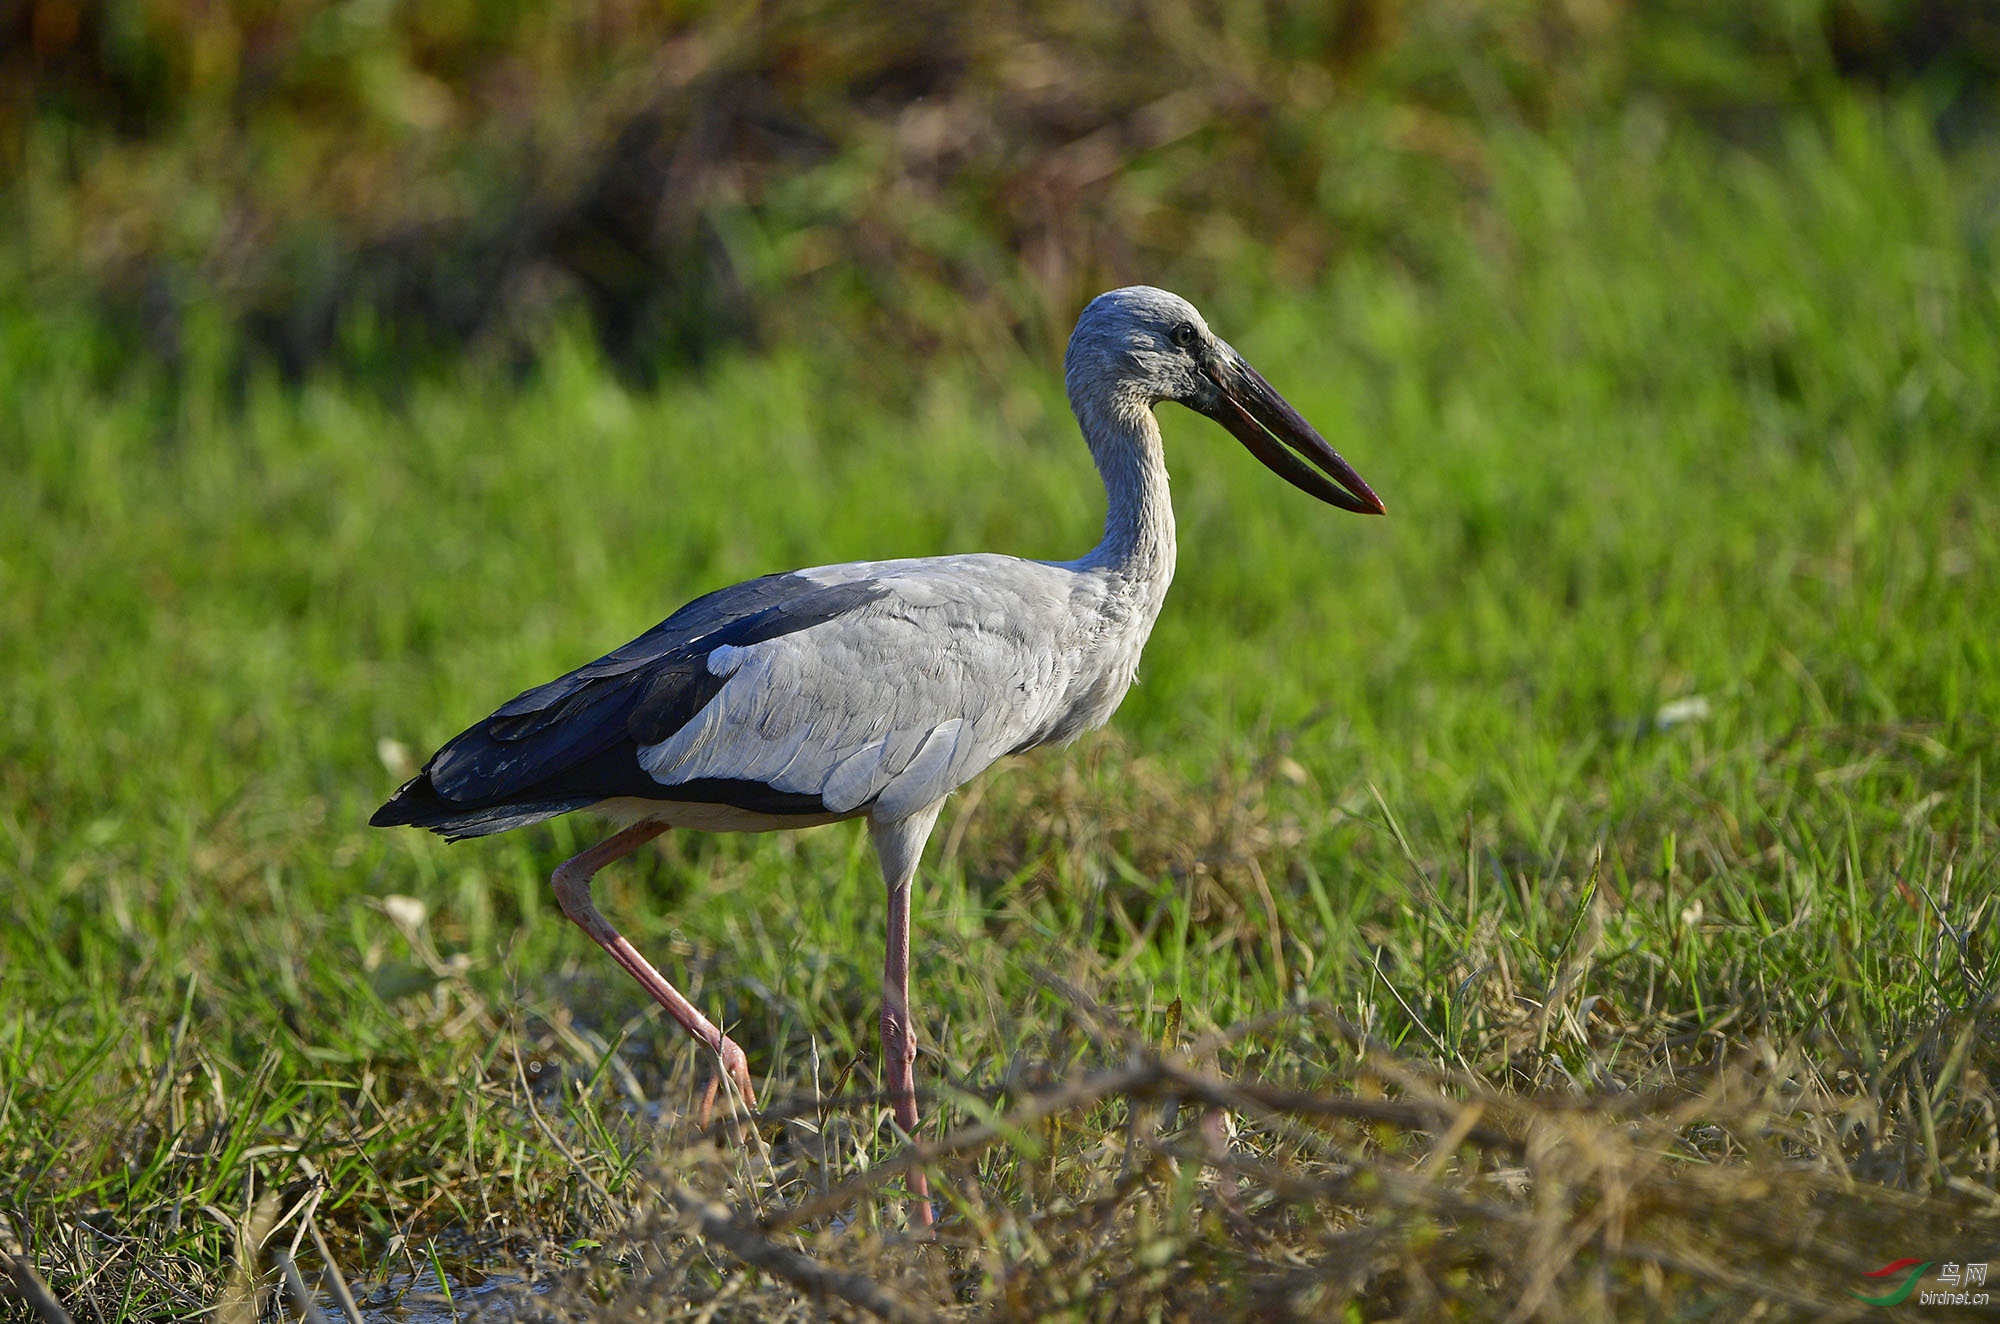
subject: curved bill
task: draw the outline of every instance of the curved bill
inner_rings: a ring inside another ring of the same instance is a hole
[[[1204,370],[1218,388],[1216,397],[1195,407],[1228,429],[1261,462],[1294,486],[1331,505],[1360,514],[1386,514],[1386,506],[1361,477],[1267,381],[1232,351]],[[1308,467],[1301,455],[1318,468]]]

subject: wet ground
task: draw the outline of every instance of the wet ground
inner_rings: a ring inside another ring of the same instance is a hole
[[[365,1324],[451,1324],[475,1318],[505,1319],[508,1301],[546,1291],[547,1283],[531,1285],[525,1276],[511,1273],[481,1274],[471,1270],[463,1279],[448,1273],[441,1283],[435,1271],[427,1267],[416,1275],[398,1274],[381,1281],[355,1284],[350,1287]],[[340,1304],[324,1291],[315,1292],[318,1306],[332,1324],[339,1324],[344,1319]]]

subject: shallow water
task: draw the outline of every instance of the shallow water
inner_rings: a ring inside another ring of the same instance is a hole
[[[434,1270],[426,1267],[420,1274],[392,1274],[385,1280],[350,1285],[365,1324],[451,1324],[481,1316],[490,1320],[506,1318],[506,1299],[523,1294],[539,1294],[547,1289],[548,1283],[530,1285],[525,1277],[511,1273],[473,1274],[474,1281],[463,1281],[447,1273],[444,1283],[450,1293],[446,1295]],[[315,1292],[317,1303],[328,1319],[336,1324],[344,1318],[339,1305],[327,1292]]]

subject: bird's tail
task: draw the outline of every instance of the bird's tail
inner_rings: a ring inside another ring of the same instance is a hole
[[[421,827],[452,840],[491,835],[564,814],[598,801],[597,796],[563,798],[546,801],[469,804],[450,801],[439,795],[426,771],[418,774],[397,791],[370,819],[370,826],[386,827],[407,825]]]

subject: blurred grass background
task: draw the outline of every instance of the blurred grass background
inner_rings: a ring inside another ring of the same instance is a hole
[[[1107,738],[1000,769],[949,808],[926,867],[915,986],[939,1131],[1047,1075],[1118,1056],[1048,986],[1052,966],[1150,1045],[1310,999],[1334,1006],[1383,1045],[1522,1096],[1694,1098],[1742,1062],[1786,1102],[1754,1127],[1722,1107],[1672,1132],[1690,1164],[1748,1163],[1767,1144],[1878,1222],[1813,1245],[1678,1215],[1687,1244],[1737,1267],[1648,1278],[1602,1230],[1564,1257],[1460,1211],[1454,1237],[1399,1223],[1352,1190],[1310,1215],[1155,1183],[1144,1240],[1070,1227],[1130,1115],[1100,1115],[947,1183],[969,1227],[940,1303],[1009,1318],[1243,1314],[1287,1256],[1321,1289],[1298,1317],[1498,1317],[1548,1274],[1551,1319],[1806,1313],[1921,1228],[1920,1255],[1983,1261],[1996,1167],[1992,776],[2000,692],[2000,328],[1993,117],[2000,23],[1975,3],[934,6],[887,19],[866,6],[31,4],[0,15],[0,860],[0,1213],[61,1294],[109,1319],[195,1314],[218,1301],[237,1219],[269,1188],[375,1282],[427,1243],[489,1268],[499,1246],[601,1274],[634,1261],[565,1250],[653,1200],[651,1103],[683,1104],[703,1068],[549,904],[546,872],[591,830],[566,823],[464,847],[362,825],[414,758],[522,687],[604,652],[708,587],[801,563],[974,549],[1071,557],[1095,541],[1102,507],[1055,372],[1073,314],[1098,288],[1141,279],[1187,293],[1385,494],[1389,521],[1340,520],[1280,487],[1199,419],[1166,416],[1184,560],[1141,678]],[[678,839],[599,884],[606,911],[735,1028],[774,1096],[871,1083],[880,904],[863,837],[841,827],[797,836]],[[1349,1046],[1291,1030],[1231,1045],[1228,1073],[1364,1093]],[[655,1307],[776,1319],[774,1300],[689,1269]],[[1281,1128],[1247,1123],[1237,1148],[1306,1173]],[[857,1124],[831,1168],[864,1169],[896,1145]]]
[[[1943,0],[1796,0],[1756,6],[1575,0],[1563,3],[922,4],[889,12],[840,0],[804,4],[132,3],[20,0],[7,8],[0,116],[11,268],[44,298],[76,298],[118,324],[127,344],[179,364],[214,317],[239,334],[233,348],[296,376],[329,359],[378,375],[472,351],[507,362],[533,356],[551,321],[582,305],[609,360],[643,381],[736,344],[842,343],[862,359],[925,350],[1056,353],[1084,299],[1142,276],[1200,292],[1222,315],[1319,278],[1347,258],[1386,258],[1427,277],[1493,188],[1492,133],[1631,119],[1689,125],[1740,144],[1773,146],[1787,119],[1883,89],[1910,96],[1948,136],[1985,123],[2000,62],[2000,23],[1984,5]]]

